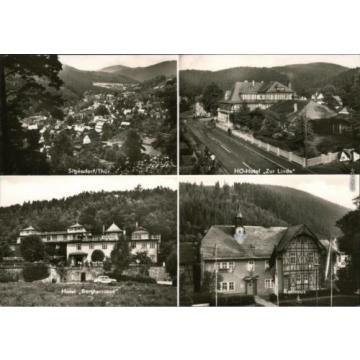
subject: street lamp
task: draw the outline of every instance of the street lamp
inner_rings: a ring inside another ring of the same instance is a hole
[[[316,280],[315,284],[316,288],[316,306],[318,306],[318,274],[319,264],[314,264],[315,272]]]

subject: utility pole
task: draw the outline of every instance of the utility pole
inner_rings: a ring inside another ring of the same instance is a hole
[[[218,304],[218,271],[217,254],[217,244],[215,244],[215,305],[217,308]]]
[[[275,259],[275,276],[276,288],[277,304],[278,308],[280,304],[279,299],[279,289],[278,272],[277,263],[277,259]]]
[[[303,117],[304,133],[304,153],[305,163],[305,167],[307,167],[307,157],[308,159],[307,152],[307,140],[308,136],[307,131],[307,119],[305,115]]]

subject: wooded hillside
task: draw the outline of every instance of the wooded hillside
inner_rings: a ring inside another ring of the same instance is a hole
[[[236,212],[240,208],[244,218],[244,225],[273,226],[284,226],[300,224],[305,224],[321,238],[338,235],[340,230],[335,226],[336,221],[350,210],[322,199],[305,192],[290,188],[279,186],[250,184],[246,183],[236,183],[232,186],[226,185],[220,187],[218,183],[214,186],[210,186],[182,183],[180,187],[180,231],[181,241],[197,241],[201,239],[205,232],[211,225],[219,224],[233,224]]]

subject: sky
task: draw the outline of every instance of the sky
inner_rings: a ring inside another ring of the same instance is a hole
[[[121,65],[131,67],[144,67],[148,66],[165,61],[178,59],[176,55],[59,55],[59,59],[62,63],[76,68],[82,70],[99,70],[105,67],[116,65]]]
[[[294,64],[304,64],[314,62],[328,62],[352,68],[360,66],[360,55],[183,55],[180,57],[179,66],[180,70],[192,69],[203,70],[209,70],[214,71],[236,67],[244,66],[259,67],[270,67]]]
[[[180,181],[200,184],[201,182],[205,185],[213,185],[218,181],[222,184],[226,183],[231,186],[234,182],[245,182],[257,184],[280,185],[304,191],[316,196],[340,205],[353,209],[355,208],[351,200],[358,195],[359,191],[358,187],[359,181],[359,176],[355,178],[356,192],[352,192],[350,189],[350,175],[272,175],[262,175],[258,176],[254,175],[243,175],[231,176],[214,176],[182,176]]]
[[[139,184],[145,189],[151,189],[160,186],[166,187],[177,190],[177,176],[107,176],[74,176],[68,175],[66,176],[6,176],[0,177],[0,206],[3,207],[17,204],[21,204],[26,201],[59,199],[65,197],[75,195],[85,191],[117,191],[134,189]]]

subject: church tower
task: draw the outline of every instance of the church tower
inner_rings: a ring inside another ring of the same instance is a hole
[[[234,237],[235,240],[240,244],[242,244],[245,238],[245,229],[243,225],[243,218],[242,214],[240,210],[238,210],[238,211],[235,218]]]

